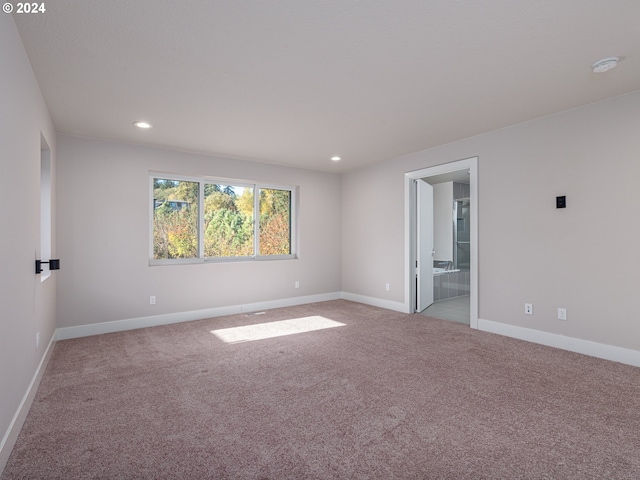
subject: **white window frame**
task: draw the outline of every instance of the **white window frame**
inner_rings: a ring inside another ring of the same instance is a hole
[[[298,196],[299,186],[289,186],[245,180],[216,177],[183,175],[166,172],[149,171],[149,194],[148,198],[149,210],[149,266],[168,265],[177,265],[207,263],[226,263],[252,261],[264,261],[297,259],[299,237],[297,216],[298,208]],[[250,256],[226,257],[204,257],[204,186],[207,184],[226,185],[236,187],[252,188],[254,193],[254,254]],[[198,256],[193,258],[153,259],[154,245],[154,182],[156,178],[171,180],[193,182],[199,183],[198,214]],[[290,254],[280,255],[259,255],[259,237],[260,197],[259,193],[261,189],[273,189],[290,191]]]

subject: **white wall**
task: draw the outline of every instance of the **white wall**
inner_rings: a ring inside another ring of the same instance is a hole
[[[445,261],[453,261],[453,182],[445,182],[439,184],[433,185],[434,235],[434,249],[435,251],[434,260]]]
[[[0,472],[4,466],[23,417],[17,414],[55,330],[55,309],[56,277],[55,273],[43,283],[35,273],[35,259],[40,257],[40,150],[42,133],[51,150],[52,174],[55,179],[55,139],[53,126],[11,15],[2,14],[0,18],[0,146],[0,170],[2,174],[2,200],[0,204],[0,256],[2,267],[0,283]],[[40,346],[36,349],[35,337],[40,332]],[[52,253],[56,253],[55,236]]]
[[[482,319],[640,351],[640,325],[636,303],[640,249],[635,245],[639,237],[640,175],[640,91],[413,154],[347,173],[342,178],[343,202],[343,262],[342,275],[343,289],[350,294],[404,303],[404,173],[461,159],[479,156],[479,315]],[[557,195],[567,195],[567,209],[555,209]],[[557,321],[557,307],[567,308],[568,321]],[[524,302],[534,303],[534,316],[524,315]],[[389,280],[392,284],[391,292],[385,292],[383,286]]]
[[[372,167],[358,170],[342,175],[342,291],[354,295],[354,300],[363,296],[381,301],[374,304],[393,308],[393,305],[404,301],[404,253],[402,239],[404,210],[403,175],[397,176],[398,169],[389,161]],[[387,282],[390,288],[386,290]]]
[[[59,252],[65,264],[58,277],[58,327],[69,327],[183,312],[202,310],[296,297],[341,292],[340,265],[340,179],[337,175],[171,151],[63,135],[57,139],[58,165],[58,216]],[[300,258],[295,260],[202,264],[175,266],[149,266],[149,171],[168,172],[189,175],[206,175],[286,185],[299,186]],[[149,305],[149,295],[156,295],[157,305]],[[293,288],[296,281],[300,281],[300,289]]]

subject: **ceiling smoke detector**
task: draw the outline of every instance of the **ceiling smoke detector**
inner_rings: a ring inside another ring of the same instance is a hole
[[[611,57],[600,60],[592,65],[592,69],[594,73],[603,73],[608,71],[616,67],[618,63],[619,59],[616,57]]]

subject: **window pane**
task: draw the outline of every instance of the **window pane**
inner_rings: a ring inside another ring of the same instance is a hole
[[[253,188],[218,184],[205,184],[204,227],[204,251],[205,257],[238,257],[254,255],[254,224],[253,220],[254,202]]]
[[[153,233],[154,237],[153,248],[153,259],[197,258],[198,254],[198,212],[199,182],[180,181],[168,179],[154,178]]]
[[[271,189],[260,189],[260,236],[259,240],[260,255],[287,255],[291,253],[291,191],[287,190]]]

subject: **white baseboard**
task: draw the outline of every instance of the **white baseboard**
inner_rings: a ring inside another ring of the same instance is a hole
[[[53,346],[56,340],[55,332],[50,341],[30,383],[6,432],[0,443],[0,475],[1,475],[24,423],[49,360],[53,351]]]
[[[295,297],[277,300],[258,302],[248,304],[213,308],[207,309],[158,315],[128,319],[71,327],[57,328],[56,339],[61,340],[136,329],[184,322],[222,316],[305,304],[339,299],[343,298],[341,292],[332,292],[332,293]]]
[[[404,303],[386,300],[378,298],[370,297],[346,292],[342,292],[342,298],[348,300],[369,305],[387,309],[395,311],[402,313],[409,313]]]
[[[510,325],[483,319],[478,319],[478,329],[484,331],[557,348],[638,367],[640,367],[640,351],[618,347],[552,333],[540,331],[522,327]]]

